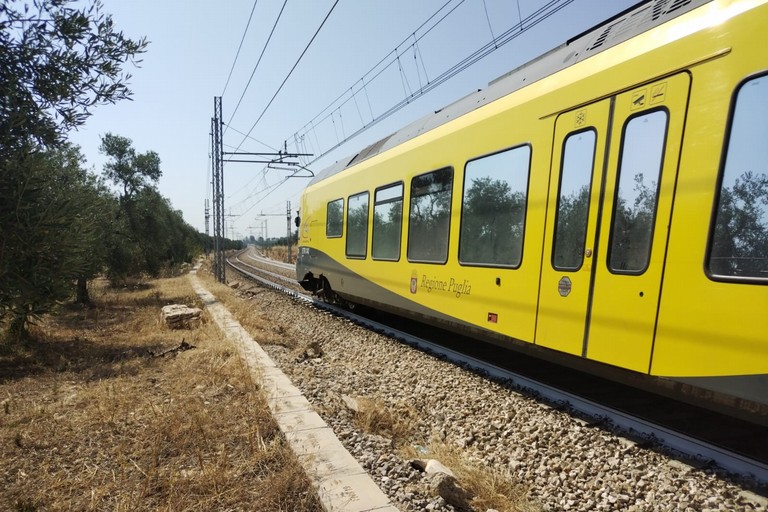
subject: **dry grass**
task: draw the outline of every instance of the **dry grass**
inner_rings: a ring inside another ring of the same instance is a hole
[[[92,291],[97,308],[68,307],[59,317],[46,319],[33,330],[34,340],[20,348],[0,350],[0,509],[15,511],[92,510],[239,510],[312,511],[322,509],[295,457],[286,446],[262,398],[232,346],[222,338],[211,322],[194,331],[170,331],[159,323],[159,308],[167,303],[194,303],[198,302],[185,277],[157,281],[142,289],[110,289],[102,282]],[[154,357],[149,354],[179,346],[182,339],[197,347],[174,356]]]
[[[268,315],[269,303],[265,297],[271,293],[264,288],[240,278],[229,268],[227,274],[227,279],[230,284],[236,283],[240,286],[236,290],[227,285],[217,282],[209,272],[199,272],[198,276],[207,288],[235,317],[250,334],[257,343],[269,345],[280,345],[290,349],[298,348],[299,342],[289,334],[287,329],[277,323]],[[258,306],[254,306],[254,301],[258,301]],[[205,267],[209,266],[206,261]],[[247,301],[244,296],[248,297]]]
[[[285,262],[287,261],[288,247],[286,246],[273,246],[264,249],[263,251],[264,255],[268,257],[277,261]],[[295,262],[297,257],[297,246],[295,245],[290,246],[291,252],[291,262]]]
[[[405,404],[391,405],[376,399],[361,397],[356,398],[359,410],[355,415],[355,422],[363,432],[385,436],[391,439],[394,445],[398,446],[411,441],[413,436],[416,432],[414,424],[417,413],[413,408]]]
[[[435,441],[419,451],[410,446],[400,451],[403,457],[414,459],[437,459],[454,473],[459,483],[473,497],[470,503],[473,510],[485,510],[492,509],[502,512],[540,512],[543,508],[527,499],[528,492],[525,486],[521,485],[516,479],[502,468],[485,466],[468,458],[466,452],[455,446]]]

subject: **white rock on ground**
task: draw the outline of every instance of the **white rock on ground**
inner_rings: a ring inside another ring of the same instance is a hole
[[[161,310],[161,318],[168,327],[172,329],[193,329],[199,326],[201,319],[202,310],[195,307],[191,307],[181,304],[165,305]]]

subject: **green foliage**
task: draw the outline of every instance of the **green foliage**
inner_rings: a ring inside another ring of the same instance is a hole
[[[400,198],[390,202],[382,204],[377,204],[374,209],[373,224],[373,242],[372,253],[374,258],[391,259],[397,259],[400,254],[400,240],[402,224],[402,196]]]
[[[645,183],[642,172],[634,175],[633,196],[620,188],[617,194],[612,229],[609,262],[610,268],[617,271],[640,272],[647,267],[650,255],[657,201],[657,182]]]
[[[8,162],[0,176],[0,197],[11,199],[0,203],[0,224],[3,228],[0,243],[0,316],[9,322],[11,334],[14,338],[23,336],[29,321],[54,309],[57,304],[71,296],[73,280],[94,273],[99,267],[98,217],[96,213],[99,197],[96,180],[81,169],[82,157],[77,149],[67,146],[60,150],[32,154],[24,158]]]
[[[710,261],[710,269],[716,274],[722,275],[752,277],[766,277],[768,273],[768,173],[758,173],[746,171],[729,187],[723,185],[717,214]]]
[[[517,265],[521,258],[526,201],[525,195],[520,192],[514,192],[506,181],[483,177],[473,180],[466,194],[463,206],[460,251],[460,260],[465,262],[501,265]]]
[[[443,262],[447,256],[448,236],[450,217],[451,190],[453,178],[451,169],[443,169],[416,177],[412,180],[410,205],[408,257],[414,260]]]
[[[157,153],[153,151],[137,154],[129,138],[108,133],[102,137],[102,142],[99,148],[100,152],[110,157],[110,161],[104,165],[104,173],[107,178],[122,188],[121,201],[131,201],[142,188],[157,182],[162,174],[160,167],[160,159]]]
[[[54,309],[57,304],[70,296],[74,279],[82,283],[101,268],[103,255],[99,241],[105,228],[98,213],[104,211],[110,199],[97,180],[83,171],[80,153],[64,142],[69,130],[83,124],[94,106],[128,98],[130,94],[123,65],[145,51],[147,41],[132,41],[115,29],[111,17],[102,13],[100,2],[86,3],[67,0],[6,0],[0,7],[0,321],[8,324],[12,338],[24,337],[29,320]]]
[[[100,151],[111,159],[104,165],[104,173],[121,191],[119,198],[119,207],[113,212],[112,231],[106,239],[107,251],[107,271],[111,279],[118,280],[143,273],[156,277],[164,270],[190,260],[203,249],[204,241],[201,235],[184,221],[181,212],[174,210],[167,199],[161,196],[153,185],[161,176],[160,159],[156,152],[136,153],[131,140],[125,137],[108,133],[102,139]]]
[[[585,185],[569,194],[562,196],[558,205],[556,228],[553,253],[553,265],[559,269],[576,269],[580,267],[583,261],[589,205],[589,187]]]
[[[135,62],[134,57],[144,52],[148,43],[145,39],[134,41],[115,30],[111,17],[101,12],[101,2],[69,7],[77,2],[69,0],[37,0],[31,3],[17,0],[9,0],[0,3],[0,132],[0,146],[3,152],[27,151],[31,147],[48,146],[61,143],[69,130],[82,124],[89,115],[92,107],[100,104],[116,102],[131,96],[127,85],[130,75],[123,71],[123,63]]]
[[[349,198],[348,209],[346,251],[348,255],[364,256],[366,252],[368,221],[368,194]]]

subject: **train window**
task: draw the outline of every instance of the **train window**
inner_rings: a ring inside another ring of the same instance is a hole
[[[465,171],[459,250],[460,263],[473,265],[518,267],[521,261],[531,149],[528,145],[507,150],[470,161],[466,164]]]
[[[343,233],[343,216],[344,202],[343,197],[334,201],[330,201],[327,205],[326,228],[326,235],[328,238],[341,237]]]
[[[347,223],[346,256],[351,257],[365,258],[367,250],[367,245],[369,198],[368,191],[348,197]]]
[[[768,143],[768,76],[764,75],[744,82],[738,90],[736,98],[720,181],[720,188],[715,212],[708,259],[708,270],[714,276],[736,279],[755,279],[768,280]]]
[[[411,181],[407,260],[434,263],[443,263],[447,261],[448,243],[453,170],[449,168],[445,168],[417,176]]]
[[[402,183],[379,188],[375,193],[373,219],[372,250],[372,258],[377,259],[397,261],[400,255],[400,247],[402,220],[403,192],[404,188]]]
[[[664,110],[656,110],[631,118],[624,127],[616,189],[609,247],[608,264],[610,270],[615,273],[642,274],[647,267],[650,258],[652,237],[658,197],[660,176],[666,137],[668,113]]]
[[[560,178],[552,257],[552,265],[556,270],[573,271],[578,270],[583,264],[589,207],[589,201],[595,155],[596,133],[594,129],[571,133],[564,141]]]

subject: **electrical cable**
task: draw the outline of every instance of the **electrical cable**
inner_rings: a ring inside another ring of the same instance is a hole
[[[254,0],[254,3],[246,26],[242,37],[237,51],[231,68],[226,82],[223,90],[220,96],[224,96],[229,83],[238,58],[244,41],[250,25],[258,0]]]
[[[254,141],[270,149],[275,152],[279,152],[279,149],[273,147],[249,135],[248,135],[241,131],[225,123],[225,127],[226,127],[241,135],[245,136],[245,137]],[[236,151],[240,148],[229,145],[226,146]]]
[[[493,40],[479,48],[429,82],[423,89],[411,94],[391,107],[386,111],[373,119],[370,123],[360,128],[344,139],[324,151],[308,163],[311,164],[384,119],[392,115],[409,104],[415,99],[430,91],[471,66],[494,51],[500,48],[526,31],[542,22],[576,0],[551,0],[532,14],[510,28]],[[339,109],[347,103],[348,99],[336,109]],[[394,65],[398,61],[392,61],[389,65]],[[319,121],[327,120],[327,115]],[[312,122],[317,121],[316,117]]]
[[[520,21],[497,37],[494,36],[486,8],[486,16],[492,36],[492,40],[479,48],[446,70],[432,81],[428,80],[426,86],[408,96],[376,118],[371,110],[372,121],[305,164],[310,165],[367,129],[390,116],[420,96],[428,92],[474,64],[527,30],[539,24],[575,0],[552,0],[524,19],[520,16]],[[367,98],[366,86],[394,64],[398,63],[398,48],[413,38],[415,45],[458,8],[466,0],[462,0],[417,38],[415,33],[423,28],[454,0],[449,0],[415,31],[391,52],[384,57],[355,83],[360,85],[356,93],[351,86],[302,128],[306,131],[300,136],[298,131],[294,135],[295,140],[304,140],[306,145],[306,137],[312,137],[306,129],[310,124],[315,131],[315,122],[339,101],[351,92],[351,96],[323,117],[320,122],[327,120],[335,111],[340,109],[352,100],[356,101],[355,94],[365,92]],[[245,137],[238,147],[240,148],[247,138],[253,139],[250,134],[266,112],[300,61],[337,4],[337,0],[279,88],[247,134],[241,132]],[[276,191],[294,175],[301,171],[297,170],[291,176],[287,176],[281,181],[262,190],[255,202],[243,212],[243,215]],[[395,58],[368,80],[365,79],[394,54]],[[240,205],[254,196],[250,196],[236,204]],[[519,15],[520,6],[518,1],[517,6]],[[370,99],[367,100],[371,111]],[[264,174],[259,185],[264,181]],[[266,167],[262,172],[266,175]]]
[[[358,91],[365,90],[365,86],[377,78],[386,70],[397,62],[398,53],[398,49],[414,37],[414,44],[428,34],[467,0],[460,0],[451,10],[446,13],[427,30],[416,39],[415,34],[423,28],[442,11],[455,0],[448,0],[426,20],[392,50],[366,72],[355,84],[360,83]],[[346,95],[349,90],[354,97],[354,85],[341,94],[299,130],[305,130],[307,126],[322,116]],[[380,66],[386,62],[393,53],[396,57],[390,61],[386,66],[366,81],[366,77],[375,71]],[[349,100],[348,99],[338,107],[344,106]],[[329,116],[325,116],[320,120],[325,120]],[[368,100],[369,106],[370,109],[370,100]]]
[[[255,66],[244,89],[230,118],[226,125],[228,126],[232,121],[239,108],[240,105],[245,95],[266,50],[287,4],[287,0],[285,0],[277,17],[263,48]]]
[[[340,0],[335,0],[333,5],[316,31],[305,48],[302,52],[293,66],[264,109],[247,133],[246,138],[254,130],[256,126],[265,114],[277,96],[300,62],[323,27]],[[245,137],[238,147],[239,148],[245,140]]]

